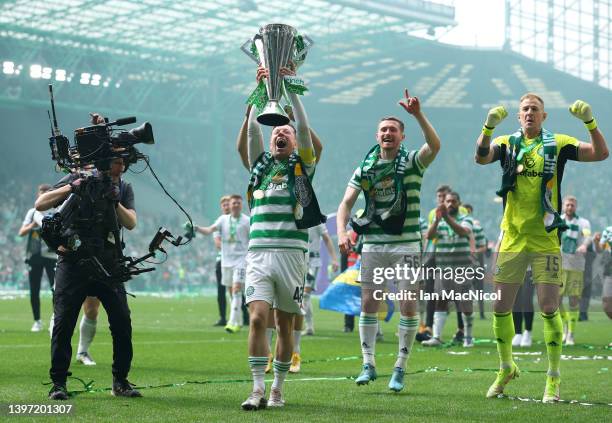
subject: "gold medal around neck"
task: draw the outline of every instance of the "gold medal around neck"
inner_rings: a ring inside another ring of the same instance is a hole
[[[253,197],[258,200],[263,199],[264,197],[264,191],[259,189],[253,192]]]
[[[523,164],[519,164],[516,169],[516,173],[518,174],[522,172],[524,168]]]

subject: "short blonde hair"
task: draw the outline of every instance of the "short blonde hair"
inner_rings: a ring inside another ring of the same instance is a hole
[[[571,195],[567,195],[563,198],[563,202],[572,201],[577,204],[577,198],[575,196]]]
[[[220,198],[220,204],[221,204],[227,201],[230,201],[231,197],[229,195],[225,195]]]
[[[529,93],[525,93],[521,98],[520,97],[519,104],[523,102],[526,99],[534,99],[540,102],[542,106],[543,109],[544,107],[544,102],[542,98],[536,94],[535,93],[527,92]]]

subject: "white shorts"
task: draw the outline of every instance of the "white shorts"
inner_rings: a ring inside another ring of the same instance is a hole
[[[298,314],[302,313],[301,307],[306,269],[306,258],[304,252],[297,250],[273,249],[257,249],[248,252],[247,258],[246,281],[246,288],[245,292],[247,304],[253,301],[265,301],[274,308],[290,313]]]
[[[222,285],[228,287],[232,287],[234,283],[244,284],[245,282],[246,271],[245,267],[241,266],[233,266],[231,267],[222,267]]]
[[[397,283],[400,290],[413,290],[419,287],[418,280],[416,280],[411,272],[405,271],[406,264],[408,268],[420,268],[422,256],[420,242],[412,242],[410,243],[386,244],[367,244],[363,245],[360,271],[358,279],[361,283],[362,288],[373,289],[380,289],[386,287],[388,282]],[[399,264],[401,270],[399,274],[392,272],[396,269]],[[393,273],[393,277],[389,278],[384,273],[385,271]]]

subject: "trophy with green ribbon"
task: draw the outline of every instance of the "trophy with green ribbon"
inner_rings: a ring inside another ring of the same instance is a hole
[[[282,76],[279,70],[283,67],[290,67],[291,63],[297,68],[302,64],[309,49],[313,45],[313,41],[307,36],[298,34],[296,29],[288,25],[280,24],[270,24],[261,28],[254,38],[244,43],[241,48],[255,63],[269,70],[269,76],[261,81],[253,93],[249,96],[247,103],[255,106],[259,113],[257,119],[260,124],[271,126],[281,126],[289,123],[289,118],[279,103],[286,91],[292,92],[300,95],[307,90],[302,79],[295,76]]]

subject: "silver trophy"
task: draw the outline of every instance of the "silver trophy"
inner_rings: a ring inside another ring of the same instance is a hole
[[[309,48],[314,44],[308,36],[302,36],[298,42],[296,29],[288,25],[282,24],[270,24],[261,28],[254,38],[244,43],[241,49],[259,65],[268,69],[269,75],[265,80],[267,96],[267,102],[256,120],[261,124],[269,126],[280,126],[288,124],[290,119],[279,104],[283,91],[284,78],[280,73],[281,67],[288,67],[290,61],[300,65],[303,61]]]

